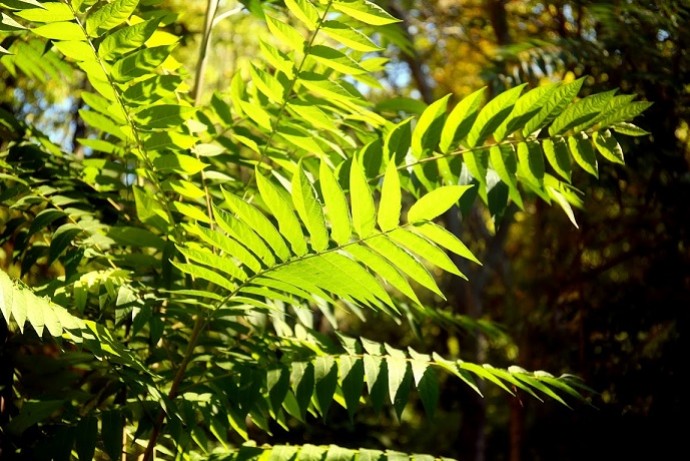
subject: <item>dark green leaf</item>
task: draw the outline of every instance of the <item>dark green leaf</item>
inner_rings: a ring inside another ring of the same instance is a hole
[[[98,441],[98,421],[95,416],[82,417],[77,425],[75,447],[79,461],[91,461],[95,453],[96,445]]]
[[[73,239],[81,233],[82,229],[78,226],[70,222],[59,227],[53,235],[50,245],[49,256],[49,263],[51,263],[60,256],[71,243]]]
[[[103,412],[101,418],[101,434],[104,450],[107,453],[111,460],[116,460],[121,459],[123,446],[122,444],[123,418],[119,410],[108,410]]]

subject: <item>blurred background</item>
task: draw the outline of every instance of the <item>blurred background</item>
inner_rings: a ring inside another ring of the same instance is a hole
[[[527,200],[525,211],[509,210],[495,217],[480,207],[447,217],[450,226],[462,235],[485,265],[463,267],[471,282],[454,279],[442,280],[450,301],[425,300],[449,316],[463,316],[471,327],[448,331],[432,324],[410,326],[341,319],[351,333],[421,350],[435,350],[449,357],[578,375],[590,389],[590,405],[570,400],[571,409],[552,401],[542,403],[524,394],[513,397],[488,386],[483,400],[452,379],[444,383],[436,417],[426,418],[418,401],[397,420],[392,411],[362,411],[354,423],[334,408],[328,428],[318,420],[287,435],[276,430],[276,440],[386,448],[451,457],[464,461],[521,460],[677,459],[683,451],[688,398],[687,360],[690,289],[690,2],[686,0],[535,1],[531,0],[384,0],[376,2],[403,21],[385,28],[377,39],[392,59],[370,95],[375,101],[395,96],[399,107],[413,113],[450,92],[454,102],[485,85],[490,96],[525,82],[531,87],[553,81],[568,81],[588,75],[581,95],[618,88],[655,104],[636,121],[650,135],[622,140],[627,166],[601,164],[599,181],[580,172],[572,180],[583,192],[583,210],[575,210],[579,228],[575,228],[559,208]],[[67,149],[77,148],[75,140],[88,134],[76,115],[84,103],[76,95],[85,81],[57,60],[37,66],[16,56],[12,73],[1,66],[0,109],[34,120]],[[259,54],[251,33],[257,19],[231,1],[223,1],[220,11],[237,11],[218,24],[207,79],[213,90],[226,91],[231,76]],[[185,37],[175,56],[183,63],[194,61],[206,2],[171,0],[160,2],[183,20],[174,32]],[[35,90],[34,81],[48,82],[48,92]],[[249,11],[259,2],[246,1]],[[478,334],[471,325],[483,325]]]

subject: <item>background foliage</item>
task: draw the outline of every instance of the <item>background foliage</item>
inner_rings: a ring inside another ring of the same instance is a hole
[[[674,431],[665,418],[681,409],[673,352],[682,342],[687,256],[683,194],[687,173],[686,54],[682,4],[643,2],[617,4],[505,2],[372,3],[357,1],[184,5],[173,2],[43,2],[2,1],[3,137],[3,212],[2,337],[2,452],[33,459],[42,457],[149,456],[155,445],[158,456],[315,458],[408,457],[397,450],[473,459],[564,458],[592,455],[580,439],[601,440],[606,452],[671,449]],[[601,410],[578,405],[580,381],[511,366],[577,373],[602,394],[586,394]],[[608,90],[618,87],[656,102],[635,127],[628,121],[650,105]],[[554,399],[577,406],[576,412],[531,397]],[[641,447],[616,434],[643,434]],[[643,58],[630,59],[628,49],[647,49]],[[235,451],[246,440],[265,446]],[[596,161],[621,162],[624,150],[629,168]],[[626,33],[633,26],[652,35]],[[668,392],[654,392],[660,381]]]

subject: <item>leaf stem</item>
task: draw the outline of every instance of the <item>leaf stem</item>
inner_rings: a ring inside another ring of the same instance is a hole
[[[171,401],[177,396],[180,385],[184,377],[187,368],[192,358],[193,352],[199,340],[201,334],[206,324],[206,319],[200,315],[196,315],[195,321],[185,353],[181,362],[176,372],[169,391],[167,397]],[[153,427],[146,449],[140,461],[150,461],[163,425],[164,424],[166,412],[161,408],[155,421]]]

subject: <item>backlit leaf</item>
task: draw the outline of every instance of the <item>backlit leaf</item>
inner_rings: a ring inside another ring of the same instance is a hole
[[[311,245],[315,251],[323,251],[328,247],[329,239],[321,204],[317,200],[315,192],[303,169],[299,167],[293,176],[292,185],[292,200],[300,218],[305,225],[311,237]]]
[[[45,38],[58,40],[73,41],[85,41],[87,38],[82,28],[77,23],[64,21],[62,22],[55,22],[47,24],[31,29],[33,33]]]
[[[333,8],[353,18],[370,25],[384,25],[399,22],[399,20],[390,15],[384,9],[373,3],[367,0],[338,0],[333,3]]]
[[[354,228],[360,238],[365,238],[369,236],[374,232],[376,219],[376,212],[372,194],[367,182],[362,165],[357,161],[353,161],[350,170],[350,193],[352,216]]]
[[[418,158],[422,157],[426,154],[427,155],[435,150],[439,142],[445,119],[445,114],[447,105],[450,95],[446,96],[432,103],[421,115],[412,133],[411,147],[413,155]]]
[[[321,162],[320,171],[320,185],[322,196],[326,206],[326,210],[331,226],[331,236],[335,242],[341,245],[349,242],[351,234],[350,220],[346,198],[341,188],[331,170],[325,162]]]
[[[442,186],[422,196],[408,211],[407,218],[408,222],[413,223],[428,220],[432,220],[445,212],[452,206],[458,203],[461,196],[472,186]]]
[[[140,0],[115,0],[114,2],[106,4],[95,11],[89,13],[86,20],[86,31],[91,36],[99,36],[105,32],[109,31],[121,24],[133,13]]]
[[[439,145],[441,152],[446,153],[453,147],[454,143],[461,141],[466,137],[474,123],[485,92],[485,88],[481,88],[466,97],[456,105],[448,116],[442,131]]]

